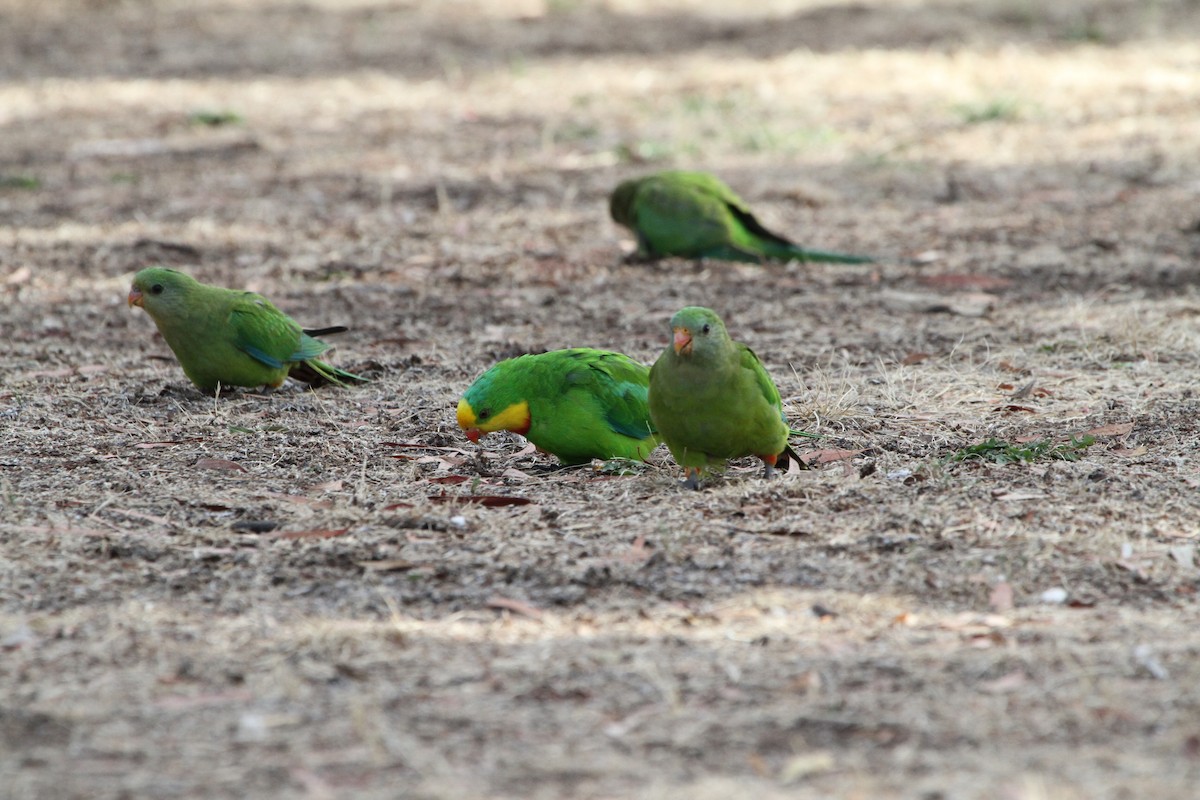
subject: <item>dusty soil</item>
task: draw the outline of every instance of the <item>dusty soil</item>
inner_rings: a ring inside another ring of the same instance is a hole
[[[1200,228],[1200,8],[1187,0],[1083,2],[769,2],[744,15],[715,0],[501,2],[6,0],[0,4],[0,270],[0,772],[6,797],[1185,798],[1200,780],[1200,575],[1196,565]],[[559,468],[509,435],[467,443],[452,419],[458,394],[498,357],[589,344],[652,360],[668,340],[667,317],[685,304],[709,304],[766,360],[797,424],[826,437],[804,446],[819,468],[764,482],[751,462],[689,494],[664,449],[642,475]],[[190,386],[146,316],[123,303],[132,272],[161,262],[211,282],[260,290],[307,325],[348,323],[333,360],[374,378],[366,388],[202,396]],[[815,247],[879,254],[872,267],[621,262],[633,243],[606,218],[606,194],[621,178],[668,166],[712,169],[737,188],[770,224]],[[1074,460],[955,461],[950,456],[984,440],[1066,442],[1089,431],[1096,441]],[[193,118],[202,111],[238,115],[215,126]]]

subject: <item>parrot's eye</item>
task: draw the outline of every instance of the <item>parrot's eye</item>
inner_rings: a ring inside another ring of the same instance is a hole
[[[150,287],[150,293],[154,295],[160,295],[164,290],[164,286],[161,284],[155,284]]]
[[[491,416],[491,409],[485,408],[478,413],[477,419],[484,420]]]
[[[711,325],[706,323],[702,326],[701,333],[705,335],[709,334],[711,330]]]

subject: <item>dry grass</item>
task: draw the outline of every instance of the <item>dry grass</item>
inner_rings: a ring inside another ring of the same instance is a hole
[[[903,2],[771,2],[746,15],[718,2],[375,2],[0,3],[0,46],[20,57],[0,89],[0,331],[0,767],[8,797],[908,797],[1000,798],[1189,797],[1200,774],[1196,539],[1197,189],[1198,23],[1190,2]],[[634,477],[555,469],[514,437],[489,437],[482,452],[459,436],[451,411],[460,391],[491,362],[520,351],[592,344],[654,359],[670,313],[687,303],[713,305],[771,367],[797,425],[823,434],[824,466],[764,483],[747,461],[697,495],[683,491],[665,450]],[[355,391],[244,393],[216,400],[194,393],[146,318],[123,305],[132,272],[161,261],[215,282],[261,290],[306,324],[351,323],[334,360],[376,378]],[[711,168],[735,185],[770,223],[815,246],[881,254],[878,267],[622,264],[625,236],[605,218],[605,194],[623,176],[668,166]],[[1091,429],[1098,439],[1075,460],[1003,465],[948,457],[985,439],[1064,441]],[[210,129],[188,121],[195,111],[235,111],[242,123]],[[515,495],[532,503],[492,509],[457,498]]]

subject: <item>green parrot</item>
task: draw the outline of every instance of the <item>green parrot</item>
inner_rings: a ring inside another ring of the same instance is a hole
[[[804,262],[869,263],[875,260],[870,257],[806,249],[767,229],[754,217],[746,203],[724,183],[709,173],[685,171],[665,171],[619,184],[610,197],[610,213],[614,221],[632,230],[638,237],[638,256],[651,260],[669,256],[700,259],[709,258],[755,263],[796,260]]]
[[[163,267],[150,267],[135,274],[127,304],[141,307],[148,313],[194,386],[210,394],[222,387],[280,386],[288,376],[313,385],[331,383],[342,386],[367,380],[316,359],[331,346],[313,337],[347,330],[340,326],[307,331],[261,295],[203,284],[183,273]]]
[[[660,441],[647,411],[648,368],[621,353],[585,348],[575,348],[520,356],[497,363],[481,375],[468,389],[457,405],[457,422],[471,441],[476,442],[486,433],[505,430],[523,435],[540,450],[555,455],[564,465],[581,464],[594,458],[644,460]]]
[[[784,415],[779,391],[755,354],[745,345],[731,340],[720,317],[710,309],[692,306],[681,309],[672,317],[673,343],[665,349],[651,368],[648,403],[651,419],[676,461],[685,469],[687,488],[698,489],[701,475],[723,468],[729,459],[753,455],[765,462],[764,477],[771,477],[775,466],[787,467],[789,457],[804,465],[787,440],[791,431]]]

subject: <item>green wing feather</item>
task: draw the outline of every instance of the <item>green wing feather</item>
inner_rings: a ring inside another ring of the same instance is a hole
[[[605,397],[604,418],[613,432],[636,439],[642,439],[656,432],[647,410],[648,381],[646,367],[631,360],[613,353],[602,352],[586,361],[593,389]]]
[[[313,358],[328,350],[329,346],[303,333],[299,325],[264,298],[257,294],[246,292],[232,302],[229,318],[235,346],[266,365],[276,369],[288,364]]]
[[[753,374],[757,388],[770,405],[778,409],[782,418],[783,417],[781,396],[776,386],[758,357],[748,346],[739,342],[733,342],[739,353],[739,357],[742,368],[749,371]]]

